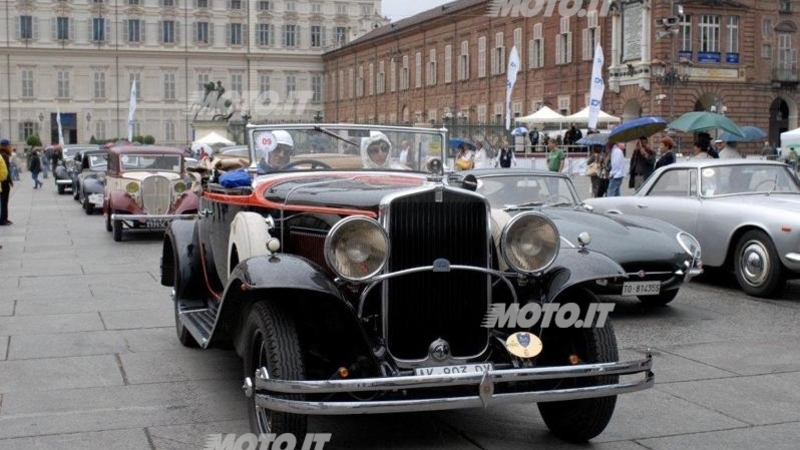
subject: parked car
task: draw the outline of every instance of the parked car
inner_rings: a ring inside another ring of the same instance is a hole
[[[604,255],[587,248],[560,249],[559,231],[548,217],[534,210],[519,214],[501,229],[493,229],[489,202],[483,195],[450,183],[442,168],[447,132],[439,129],[341,124],[248,125],[249,153],[242,166],[253,177],[238,186],[222,187],[230,173],[240,180],[241,170],[205,176],[198,219],[174,222],[168,226],[162,249],[161,284],[172,287],[177,335],[182,345],[206,348],[232,346],[243,361],[249,420],[254,433],[305,433],[308,415],[368,414],[466,408],[535,401],[551,432],[568,441],[585,441],[599,435],[611,420],[617,395],[652,387],[652,356],[621,363],[611,321],[581,327],[545,327],[542,323],[488,328],[481,322],[492,305],[541,307],[552,302],[573,302],[585,311],[599,300],[589,289],[599,281],[624,277],[624,269]],[[515,356],[513,339],[542,342],[541,353]],[[400,144],[406,140],[412,149],[400,165]],[[257,175],[264,157],[273,169]]]
[[[194,218],[197,213],[198,197],[190,188],[192,182],[184,169],[183,151],[175,148],[156,146],[118,146],[108,149],[108,161],[103,203],[107,231],[113,232],[114,241],[121,241],[124,227],[130,230],[164,230],[171,220]]]
[[[797,178],[785,163],[745,159],[711,159],[691,161],[667,166],[655,172],[633,196],[592,199],[586,201],[599,212],[623,212],[662,219],[696,236],[703,250],[703,263],[705,267],[720,268],[734,271],[740,288],[750,295],[761,297],[772,297],[780,292],[786,280],[800,277],[800,185]]]
[[[661,306],[671,302],[677,295],[681,286],[692,278],[702,273],[701,247],[693,236],[664,221],[629,215],[605,215],[592,213],[590,208],[583,204],[570,178],[563,174],[525,169],[478,169],[459,173],[464,176],[471,174],[477,178],[478,192],[486,196],[492,207],[493,220],[501,226],[517,215],[526,211],[540,211],[555,223],[567,248],[580,247],[578,237],[581,232],[588,232],[593,240],[592,248],[607,255],[625,269],[628,278],[602,280],[590,287],[596,294],[635,296],[646,305]]]
[[[79,201],[88,216],[94,213],[95,208],[102,208],[103,204],[108,158],[108,151],[101,149],[96,150],[80,150],[76,156],[77,166],[74,172],[73,188],[74,198]]]
[[[74,190],[74,179],[77,173],[76,166],[76,155],[85,150],[97,150],[100,146],[87,144],[88,145],[65,145],[60,150],[60,155],[54,173],[54,180],[59,194],[65,194],[67,189]]]

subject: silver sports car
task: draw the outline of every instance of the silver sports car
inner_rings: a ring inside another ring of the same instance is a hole
[[[787,279],[800,277],[800,182],[788,165],[776,162],[742,159],[705,159],[666,166],[655,172],[633,196],[590,199],[586,201],[599,212],[636,214],[665,220],[695,236],[700,242],[705,267],[715,267],[733,270],[742,289],[751,296],[772,297],[782,289]]]

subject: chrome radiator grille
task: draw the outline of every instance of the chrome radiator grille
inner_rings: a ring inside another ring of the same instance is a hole
[[[387,281],[384,304],[386,342],[391,353],[396,359],[411,360],[427,358],[430,343],[440,338],[449,342],[453,357],[477,356],[484,348],[488,340],[487,330],[480,325],[490,303],[489,277],[478,272],[454,270],[450,272],[426,272],[409,275]],[[392,272],[414,267],[432,265],[435,259],[445,258],[453,265],[490,266],[489,250],[488,211],[483,199],[463,192],[444,190],[438,202],[434,191],[414,194],[392,200],[388,210],[388,229],[391,240],[391,257],[388,268]]]
[[[166,214],[169,210],[172,198],[172,189],[170,180],[163,176],[153,175],[155,176],[149,176],[143,179],[141,185],[141,197],[144,210],[149,214],[155,214],[157,215]]]

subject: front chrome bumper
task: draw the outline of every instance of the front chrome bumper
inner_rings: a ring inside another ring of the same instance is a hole
[[[124,221],[141,220],[172,220],[193,219],[199,216],[196,214],[186,214],[164,215],[131,214],[111,214],[111,220],[120,220]]]
[[[268,378],[264,369],[256,371],[255,386],[250,378],[246,378],[244,388],[247,397],[254,396],[256,405],[270,410],[290,413],[318,415],[379,414],[386,413],[442,410],[483,407],[505,404],[562,401],[611,396],[644,390],[653,386],[652,355],[648,352],[645,359],[635,361],[518,369],[491,370],[481,373],[442,375],[422,375],[376,378],[313,381],[305,380],[282,380]],[[332,401],[310,401],[282,398],[288,395],[359,393],[364,396],[386,392],[436,388],[449,388],[456,386],[471,386],[475,388],[475,395],[432,398],[385,400]],[[495,386],[507,383],[563,379],[612,375],[631,375],[644,374],[644,378],[636,381],[622,382],[592,386],[521,392],[495,393]]]
[[[70,179],[57,179],[56,182],[57,185],[72,185],[73,183],[74,182]]]

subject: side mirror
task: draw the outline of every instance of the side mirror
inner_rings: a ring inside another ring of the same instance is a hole
[[[468,174],[463,178],[461,188],[474,192],[478,189],[478,180],[474,174]]]

